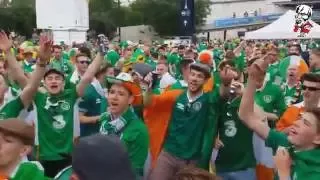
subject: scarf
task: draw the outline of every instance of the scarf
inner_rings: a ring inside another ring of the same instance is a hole
[[[71,83],[76,84],[80,81],[81,77],[78,71],[76,69],[72,74],[70,78],[70,82],[73,82]]]
[[[100,120],[101,124],[100,129],[100,133],[106,135],[115,135],[120,137],[121,140],[122,134],[122,133],[127,124],[128,124],[132,121],[130,120],[138,119],[137,115],[134,112],[133,108],[131,107],[129,107],[119,118],[115,119],[113,119],[112,115],[108,112],[104,112],[106,113],[102,114]]]
[[[105,95],[105,91],[100,82],[99,82],[95,77],[91,83],[92,87],[93,86],[100,96],[104,97]]]

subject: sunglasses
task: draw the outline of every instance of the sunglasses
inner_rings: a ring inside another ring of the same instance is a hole
[[[316,91],[320,90],[320,88],[314,87],[310,87],[303,85],[301,86],[302,90],[306,91],[305,90],[313,91]]]
[[[88,65],[92,62],[88,61],[77,61],[81,64],[88,64]]]

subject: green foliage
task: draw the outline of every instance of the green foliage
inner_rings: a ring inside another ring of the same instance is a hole
[[[139,0],[133,1],[129,7],[120,6],[119,8],[118,0],[90,0],[89,5],[90,29],[94,29],[98,33],[105,33],[109,36],[113,35],[117,27],[122,26],[143,25],[152,25],[159,35],[175,35],[178,31],[178,18],[179,0]],[[26,36],[30,37],[32,33],[32,29],[36,27],[35,0],[4,0],[0,2],[0,17],[3,21],[0,21],[0,27],[6,30],[12,30]],[[206,17],[210,12],[210,0],[195,0],[195,21],[196,25],[200,25],[204,23]]]

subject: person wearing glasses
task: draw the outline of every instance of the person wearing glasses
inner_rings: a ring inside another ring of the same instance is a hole
[[[290,128],[294,123],[299,118],[300,114],[309,109],[316,108],[314,107],[319,107],[320,93],[320,74],[310,73],[308,73],[303,75],[301,81],[302,81],[301,90],[302,88],[303,101],[289,106],[276,124],[277,130],[287,133],[289,132]]]
[[[76,85],[80,82],[81,78],[84,74],[88,68],[91,62],[91,61],[87,55],[88,54],[80,53],[76,55],[75,67],[76,67],[72,74],[69,75],[66,79],[66,84],[65,88],[67,89],[72,87],[70,86],[74,86]]]
[[[265,75],[265,66],[263,60],[260,60],[249,67],[249,73],[248,84],[245,90],[240,104],[239,113],[239,117],[247,127],[251,129],[263,139],[266,141],[266,145],[275,151],[281,148],[288,152],[292,160],[291,165],[291,170],[289,174],[278,174],[287,179],[290,177],[295,180],[313,180],[320,179],[320,173],[319,171],[320,163],[319,159],[320,155],[320,112],[319,108],[310,108],[310,106],[316,107],[319,102],[319,98],[311,100],[311,97],[319,96],[319,77],[312,74],[305,74],[303,79],[304,91],[304,95],[309,104],[307,106],[305,110],[291,125],[287,135],[286,134],[277,130],[270,128],[266,123],[267,118],[265,114],[255,111],[254,104],[254,96],[257,88],[256,84],[260,82],[262,77]]]

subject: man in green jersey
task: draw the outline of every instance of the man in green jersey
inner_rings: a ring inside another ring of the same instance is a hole
[[[147,128],[141,119],[135,114],[131,104],[135,104],[135,100],[136,102],[142,94],[140,87],[134,83],[132,78],[129,74],[125,73],[121,73],[115,78],[108,78],[108,82],[113,85],[109,88],[107,100],[108,100],[108,108],[105,113],[102,114],[100,118],[100,133],[107,135],[114,135],[118,136],[125,145],[128,151],[130,160],[137,177],[142,177],[144,164],[147,157],[149,144],[149,137]]]
[[[264,60],[257,60],[249,69],[249,74],[248,85],[244,93],[239,110],[239,117],[245,124],[262,138],[266,140],[267,145],[275,150],[282,146],[289,150],[292,161],[292,178],[296,180],[315,180],[320,179],[320,173],[319,169],[320,165],[320,151],[319,147],[320,143],[320,116],[319,109],[309,110],[302,114],[298,120],[291,126],[288,135],[270,128],[264,121],[266,120],[266,116],[260,113],[254,112],[254,96],[256,88],[256,84],[262,79],[258,77],[264,76],[266,66]],[[306,87],[306,91],[313,89],[319,89],[318,84],[314,83]]]
[[[41,163],[28,161],[24,159],[27,155],[31,153],[32,147],[34,143],[34,128],[31,126],[26,124],[23,120],[17,119],[8,119],[0,121],[0,175],[0,179],[21,180],[27,179],[38,180],[44,180],[49,179],[44,176],[43,167],[39,164]]]
[[[154,138],[158,138],[158,145],[154,144],[151,145],[151,154],[153,155],[160,152],[153,152],[161,150],[156,161],[155,166],[151,173],[151,180],[169,180],[181,169],[188,165],[197,165],[203,168],[207,168],[209,162],[217,127],[216,124],[217,113],[220,100],[220,94],[226,92],[224,91],[234,77],[229,68],[222,77],[225,83],[220,86],[220,88],[216,88],[214,92],[204,93],[203,86],[210,76],[210,67],[200,63],[190,64],[190,72],[188,78],[188,90],[180,89],[168,91],[160,95],[153,95],[149,91],[145,96],[145,103],[146,107],[163,113],[162,117],[163,127],[158,126],[158,134],[151,134]],[[149,127],[153,126],[152,123],[159,123],[154,121],[147,122]]]
[[[103,60],[101,53],[98,53],[95,59],[88,68],[77,85],[68,89],[64,89],[64,73],[54,68],[50,68],[44,75],[44,84],[45,90],[38,91],[34,99],[36,111],[35,125],[36,129],[36,140],[35,144],[37,145],[36,156],[41,162],[45,169],[46,176],[53,177],[61,170],[70,164],[70,159],[66,158],[62,154],[70,154],[72,151],[74,139],[79,136],[79,113],[78,106],[79,98],[82,97],[88,84],[93,80],[95,74],[98,70]]]
[[[107,100],[106,100],[104,87],[105,83],[105,80],[107,73],[109,67],[112,67],[111,64],[106,66],[102,66],[98,72],[96,73],[95,78],[91,83],[86,89],[85,93],[81,100],[79,104],[80,118],[80,124],[81,122],[80,130],[81,136],[86,136],[94,134],[99,132],[99,127],[100,127],[98,122],[100,118],[101,113],[105,112],[107,104]]]
[[[62,47],[61,47],[57,45],[53,47],[53,55],[54,57],[51,62],[50,65],[51,68],[54,68],[62,72],[66,75],[70,75],[73,71],[74,68],[73,67],[71,63],[67,60],[62,57]]]
[[[219,148],[217,157],[215,161],[215,166],[217,174],[225,180],[237,179],[238,180],[256,180],[256,175],[255,171],[256,161],[254,155],[253,145],[252,141],[253,137],[253,132],[243,124],[239,118],[238,114],[238,110],[240,105],[243,86],[240,82],[234,81],[231,85],[232,89],[228,96],[228,101],[222,104],[221,112],[218,121],[218,125],[219,139],[223,144],[223,146]]]

